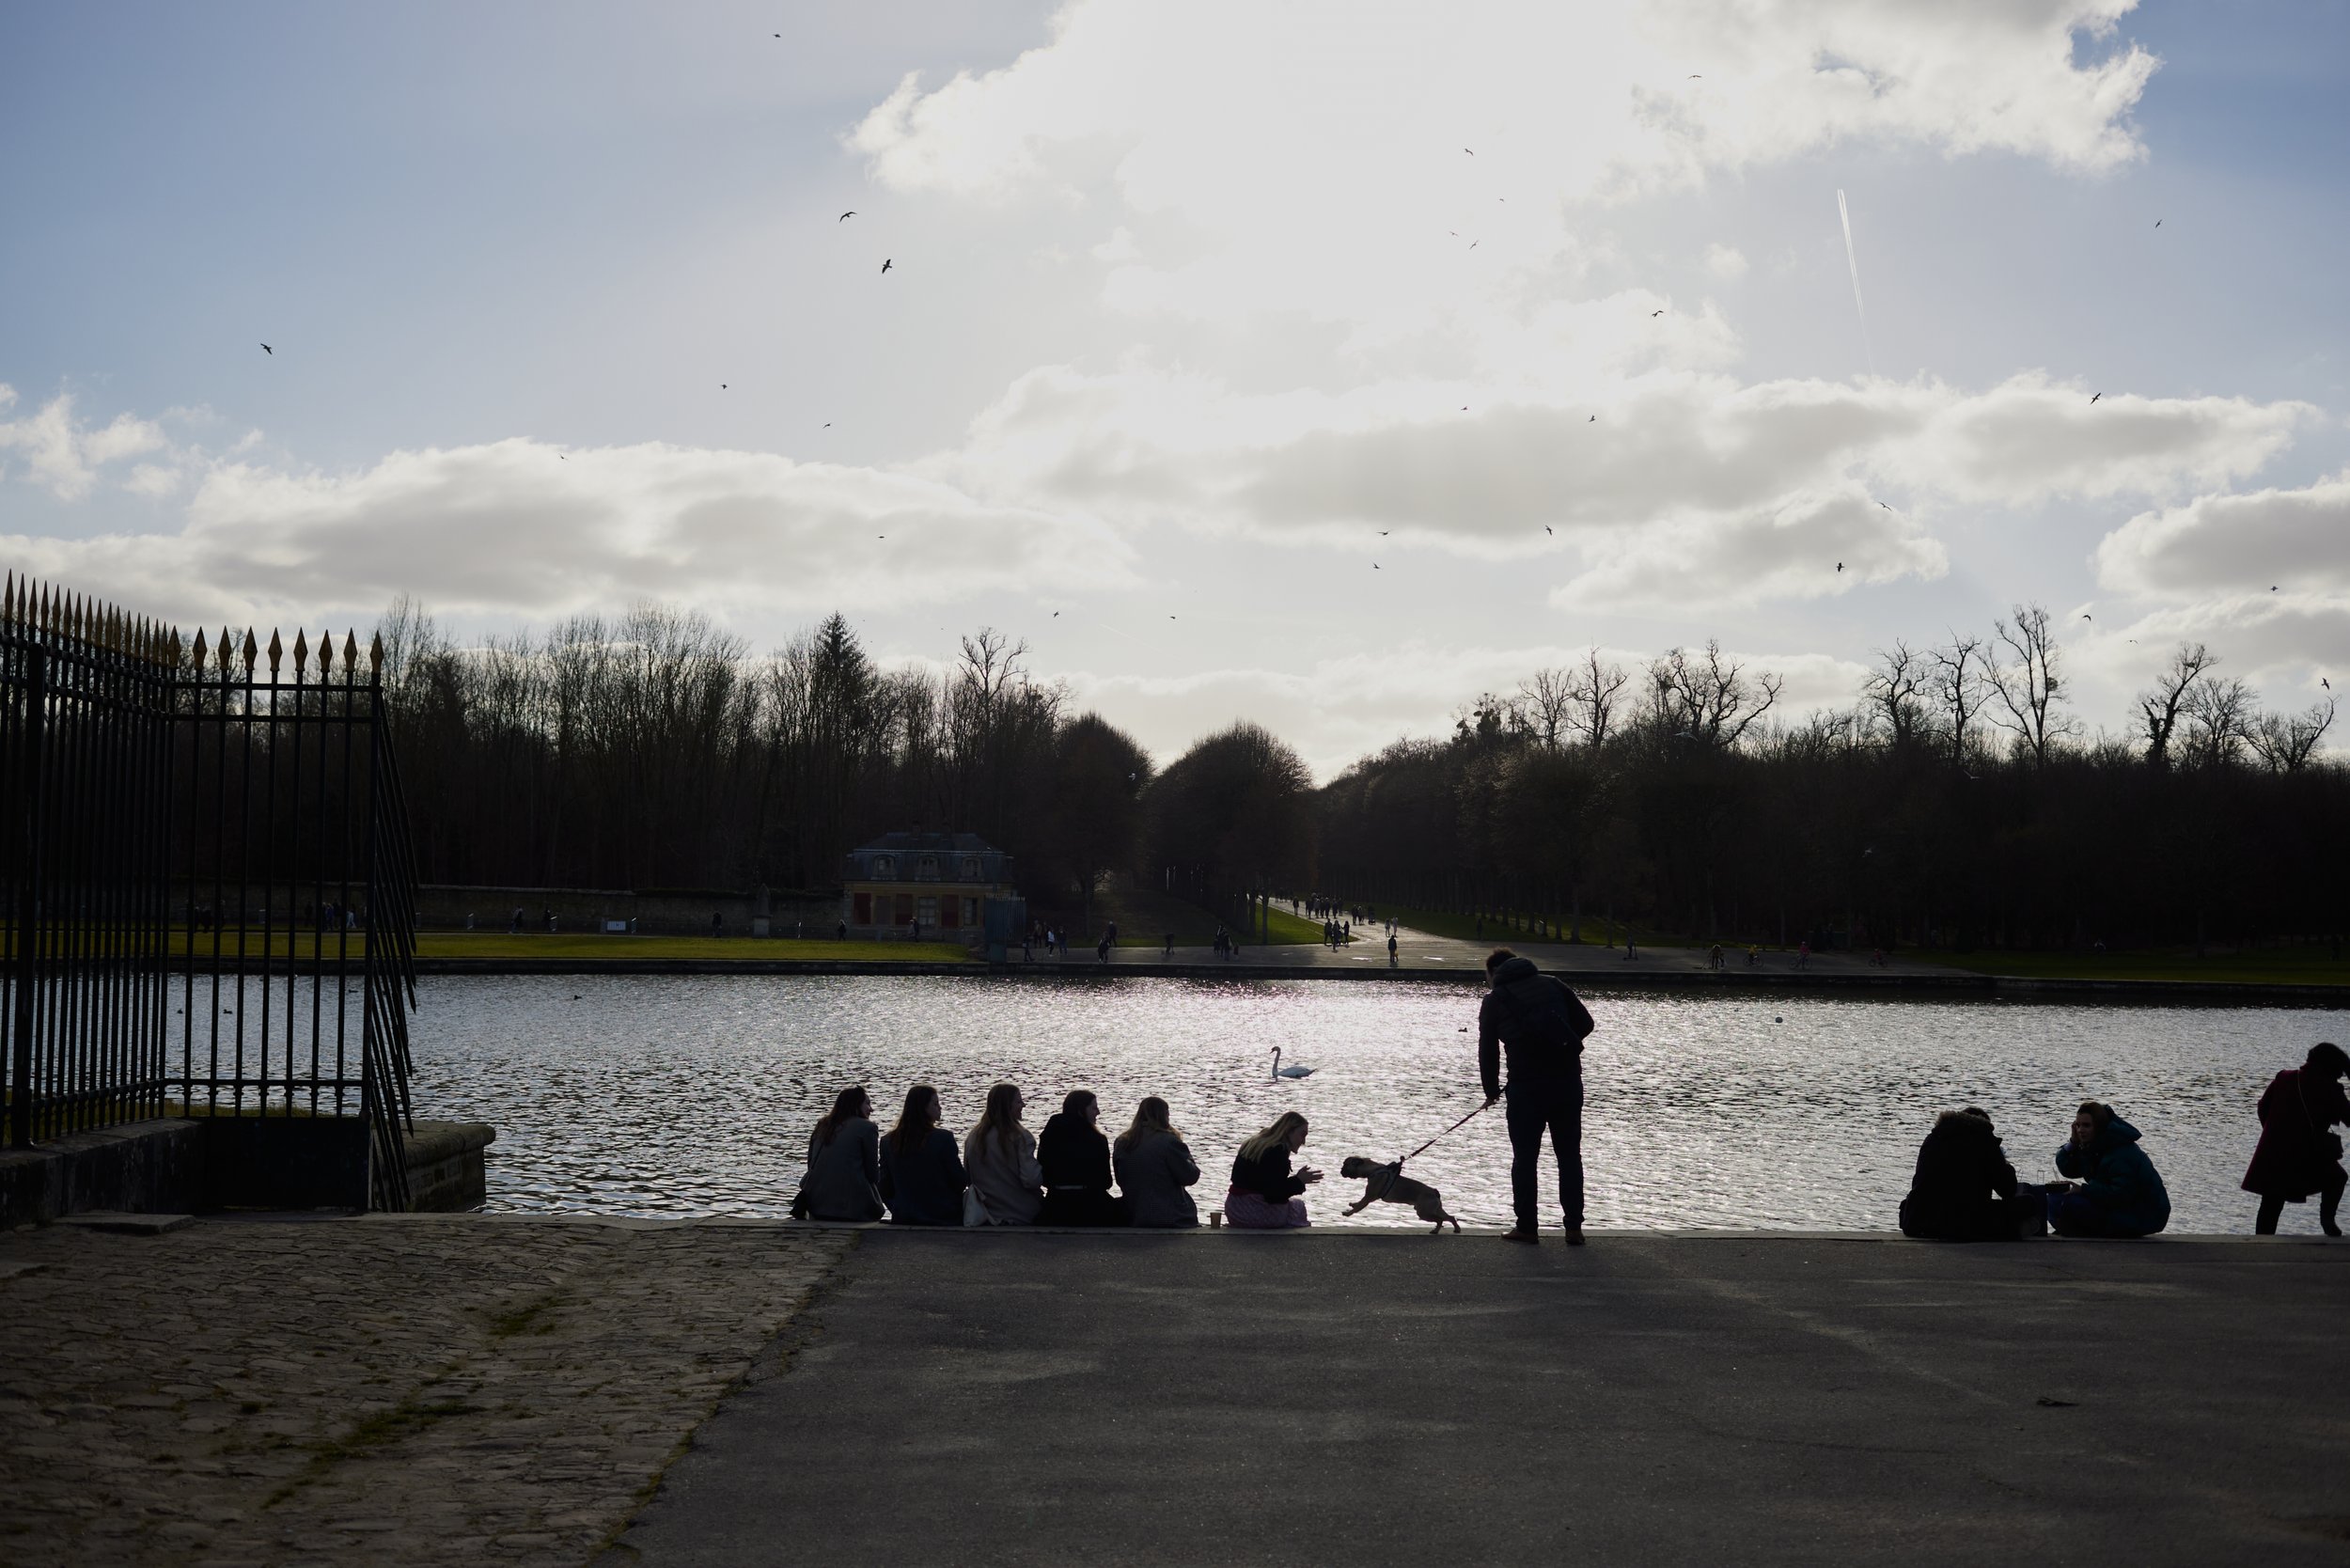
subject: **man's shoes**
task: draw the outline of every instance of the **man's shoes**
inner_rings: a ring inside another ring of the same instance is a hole
[[[1531,1246],[1539,1244],[1539,1238],[1535,1231],[1520,1225],[1502,1234],[1501,1239],[1510,1242]]]
[[[1563,1227],[1566,1245],[1573,1247],[1586,1246],[1586,1239],[1582,1227],[1578,1224],[1567,1224]]]

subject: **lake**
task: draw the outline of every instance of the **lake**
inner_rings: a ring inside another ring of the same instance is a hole
[[[809,1128],[842,1085],[865,1083],[887,1129],[910,1083],[935,1084],[959,1132],[976,1119],[987,1086],[1006,1077],[1024,1088],[1034,1131],[1070,1089],[1094,1090],[1113,1135],[1145,1093],[1166,1097],[1202,1168],[1201,1209],[1219,1203],[1233,1149],[1289,1107],[1312,1120],[1305,1162],[1331,1173],[1308,1198],[1317,1223],[1330,1222],[1361,1190],[1335,1174],[1345,1155],[1401,1155],[1478,1105],[1473,1033],[1480,990],[1422,982],[697,976],[428,978],[415,1024],[418,1115],[494,1122],[487,1204],[491,1210],[663,1216],[782,1215],[797,1184]],[[2174,1231],[2249,1231],[2254,1200],[2236,1186],[2258,1134],[2252,1105],[2272,1074],[2342,1029],[2338,1015],[2311,1010],[2160,1008],[1722,995],[1695,997],[1598,993],[1586,998],[1599,1025],[1585,1052],[1589,1223],[1596,1227],[1890,1229],[1920,1140],[1937,1109],[1977,1104],[1992,1113],[2023,1180],[2045,1180],[2078,1100],[2105,1098],[2138,1127],[2171,1191]],[[1497,1106],[1410,1164],[1465,1223],[1508,1223],[1508,1147]],[[1275,1082],[1269,1054],[1277,1043],[1313,1076]],[[1381,1204],[1348,1224],[1418,1224],[1404,1209]],[[2288,1211],[2286,1230],[2313,1230],[2311,1205]]]

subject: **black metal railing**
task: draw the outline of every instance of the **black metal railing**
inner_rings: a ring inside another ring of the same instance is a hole
[[[253,632],[184,642],[173,628],[8,577],[0,590],[0,949],[7,1140],[11,1147],[164,1114],[362,1117],[372,1149],[373,1201],[393,1209],[406,1204],[401,1139],[412,1124],[408,1013],[414,1003],[415,880],[404,803],[385,720],[380,642],[362,654],[353,635],[259,645]]]

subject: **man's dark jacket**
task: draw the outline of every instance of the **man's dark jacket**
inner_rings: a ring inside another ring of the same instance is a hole
[[[1512,1079],[1579,1079],[1579,1058],[1583,1042],[1595,1026],[1584,1005],[1563,982],[1540,973],[1531,960],[1521,956],[1507,961],[1494,972],[1494,985],[1480,1007],[1479,1061],[1484,1090],[1489,1099],[1501,1093],[1500,1066],[1505,1049]]]

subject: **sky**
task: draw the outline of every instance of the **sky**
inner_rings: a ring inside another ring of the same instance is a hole
[[[657,600],[700,610],[764,651],[838,608],[883,660],[945,660],[983,624],[1026,641],[1028,665],[1167,759],[1238,717],[1283,734],[1324,778],[1401,736],[1444,733],[1462,705],[1597,647],[1626,664],[1708,640],[1784,679],[1788,716],[1851,703],[1875,651],[1981,634],[2025,604],[2057,618],[2072,704],[2088,730],[2124,731],[2132,700],[2182,638],[2206,642],[2273,707],[2307,708],[2350,659],[2350,7],[2322,1],[1701,0],[1581,5],[705,4],[124,4],[0,8],[0,565],[184,625],[365,625],[404,594],[466,638]]]

